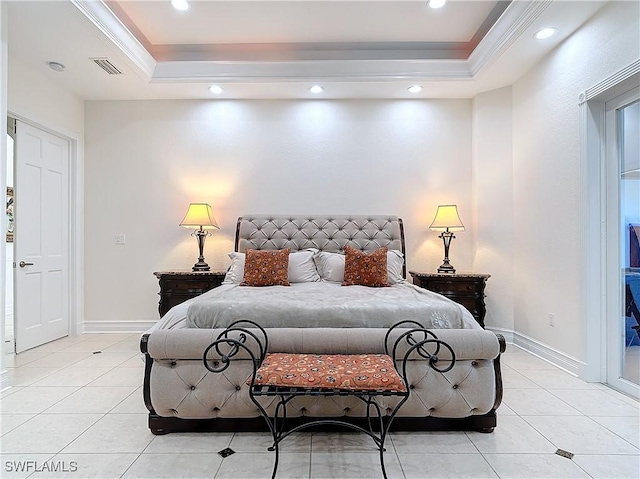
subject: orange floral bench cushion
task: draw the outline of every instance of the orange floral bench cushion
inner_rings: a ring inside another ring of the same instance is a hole
[[[382,354],[337,355],[268,353],[256,375],[255,385],[269,386],[362,391],[393,392],[407,392],[406,386],[396,370],[394,362],[390,356]]]

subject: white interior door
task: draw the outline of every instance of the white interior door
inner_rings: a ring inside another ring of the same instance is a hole
[[[14,239],[15,289],[14,324],[17,353],[67,335],[69,331],[69,274],[68,257],[69,253],[68,214],[69,141],[17,120],[16,145],[16,178],[14,191],[15,233]]]

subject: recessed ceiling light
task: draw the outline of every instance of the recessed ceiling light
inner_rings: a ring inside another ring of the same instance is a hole
[[[444,6],[446,2],[446,0],[429,0],[428,3],[429,7],[436,9],[440,8]]]
[[[64,71],[66,67],[62,64],[58,62],[56,62],[50,61],[52,62],[48,62],[49,67],[53,70],[57,72],[62,72]]]
[[[220,94],[224,91],[223,88],[217,85],[213,85],[209,87],[209,89],[210,91],[215,94]]]
[[[189,10],[190,6],[187,0],[171,0],[171,3],[173,7],[177,10],[181,11],[185,11]]]
[[[317,94],[322,93],[324,90],[323,86],[315,85],[311,87],[310,87],[309,91],[312,93]]]
[[[557,29],[552,27],[548,27],[540,30],[535,34],[535,38],[541,40],[548,38],[554,35],[557,31]]]
[[[423,87],[419,85],[413,85],[408,88],[408,91],[411,93],[417,93],[423,90]]]

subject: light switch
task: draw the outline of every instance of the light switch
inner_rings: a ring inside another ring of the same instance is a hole
[[[116,234],[115,237],[115,243],[120,245],[124,245],[126,241],[126,239],[125,234]]]

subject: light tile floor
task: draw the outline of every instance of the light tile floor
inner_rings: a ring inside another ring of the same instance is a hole
[[[16,478],[265,478],[270,476],[274,454],[265,450],[270,438],[265,434],[243,433],[173,434],[155,437],[149,432],[141,388],[144,367],[138,352],[138,334],[93,334],[62,339],[5,360],[13,387],[3,392],[0,408],[1,477]],[[496,430],[491,434],[455,432],[393,434],[385,457],[389,478],[640,478],[640,419],[638,402],[599,384],[588,384],[511,345],[503,356],[505,392]],[[278,478],[381,478],[377,453],[368,437],[356,434],[302,433],[284,440]],[[216,451],[231,446],[237,453],[224,459]],[[559,448],[576,454],[571,460],[554,453]],[[64,468],[56,471],[45,470],[54,467]]]

